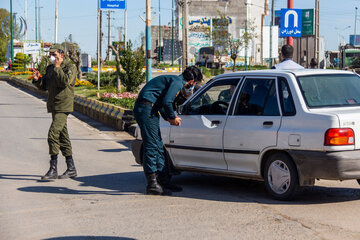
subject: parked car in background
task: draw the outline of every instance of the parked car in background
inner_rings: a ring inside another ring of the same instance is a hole
[[[177,171],[190,171],[250,179],[263,180],[267,191],[274,199],[288,200],[294,197],[301,186],[313,186],[316,179],[344,180],[351,179],[360,179],[360,77],[353,72],[330,70],[311,70],[305,69],[294,71],[268,70],[239,72],[220,75],[208,82],[176,110],[182,119],[181,127],[172,126],[162,120],[160,124],[168,164]],[[142,143],[139,129],[137,129],[137,139],[132,144],[132,150],[138,164],[142,164]]]

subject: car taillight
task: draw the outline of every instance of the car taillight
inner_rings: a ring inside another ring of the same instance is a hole
[[[355,141],[354,134],[353,130],[349,128],[330,128],[332,129],[328,129],[325,134],[325,145],[354,145]]]

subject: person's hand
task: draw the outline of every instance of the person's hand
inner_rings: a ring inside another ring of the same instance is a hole
[[[37,81],[38,80],[40,76],[40,72],[37,70],[33,70],[33,79]]]
[[[180,117],[176,116],[174,119],[170,119],[168,120],[170,124],[171,125],[175,126],[179,126],[180,128],[182,119]]]
[[[60,66],[63,61],[63,56],[62,58],[61,54],[57,54],[59,55],[55,57],[56,60],[55,67],[60,67]]]

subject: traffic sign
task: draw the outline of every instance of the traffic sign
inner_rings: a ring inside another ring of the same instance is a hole
[[[302,35],[302,9],[281,9],[281,22],[280,33],[280,37],[301,37]]]
[[[99,0],[100,2],[100,9],[104,10],[109,9],[115,10],[118,9],[126,9],[126,0]]]
[[[302,36],[311,36],[315,34],[315,20],[314,9],[303,9],[302,12]]]

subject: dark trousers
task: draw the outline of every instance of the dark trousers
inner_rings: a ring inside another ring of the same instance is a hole
[[[72,155],[72,149],[70,139],[68,134],[67,125],[67,118],[69,113],[52,113],[52,121],[51,125],[49,129],[48,136],[49,154],[52,155],[58,155],[59,151],[61,151],[63,155],[63,156],[67,157]]]
[[[134,111],[134,116],[140,128],[143,142],[143,164],[144,172],[147,174],[153,173],[158,171],[160,172],[164,170],[165,161],[164,156],[164,152],[163,143],[161,137],[159,122],[159,115],[158,111],[151,106],[139,103],[135,103]]]

